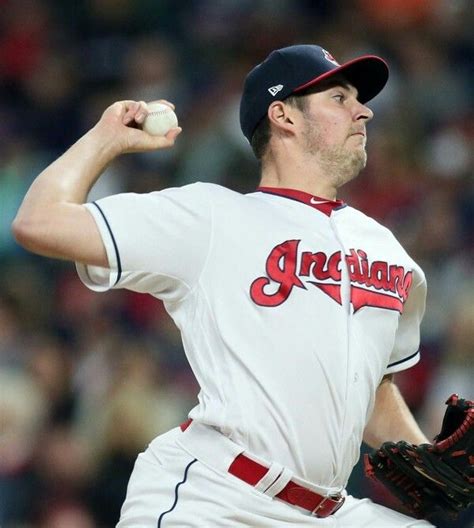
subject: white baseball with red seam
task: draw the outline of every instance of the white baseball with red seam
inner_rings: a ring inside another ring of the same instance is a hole
[[[162,103],[149,103],[147,106],[149,112],[144,121],[142,129],[149,134],[155,136],[165,136],[169,130],[178,126],[178,120],[176,114],[170,106]]]

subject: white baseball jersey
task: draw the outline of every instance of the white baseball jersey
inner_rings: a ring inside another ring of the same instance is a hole
[[[424,310],[426,287],[423,272],[386,228],[340,201],[330,202],[299,191],[263,188],[245,196],[213,184],[199,183],[145,195],[120,194],[87,205],[97,223],[106,248],[110,270],[77,264],[80,277],[87,286],[98,291],[121,287],[150,294],[164,301],[165,307],[181,331],[185,352],[200,386],[199,403],[189,414],[196,421],[213,426],[262,460],[275,461],[290,468],[295,474],[324,488],[343,488],[358,458],[363,432],[373,407],[376,388],[384,375],[408,368],[418,362],[419,326]]]

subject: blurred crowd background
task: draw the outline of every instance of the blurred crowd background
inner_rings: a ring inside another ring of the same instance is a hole
[[[88,291],[76,277],[74,265],[28,255],[13,241],[9,227],[27,188],[37,174],[97,121],[105,107],[119,99],[151,100],[163,97],[175,103],[183,132],[172,151],[125,156],[112,165],[93,190],[91,199],[123,191],[145,192],[200,180],[219,183],[242,192],[252,191],[258,183],[259,168],[238,125],[239,97],[245,73],[275,48],[295,43],[320,43],[341,62],[363,53],[378,53],[389,61],[392,73],[386,90],[370,104],[376,115],[369,127],[369,163],[362,176],[342,190],[341,197],[390,227],[426,272],[429,285],[427,309],[422,329],[422,360],[417,366],[397,376],[397,382],[420,423],[431,438],[439,431],[447,397],[454,392],[473,399],[474,288],[473,67],[474,10],[471,0],[107,0],[0,0],[0,523],[1,527],[84,528],[115,526],[135,457],[155,435],[181,423],[196,402],[197,386],[183,354],[180,337],[160,303],[150,297],[123,291],[98,294]],[[381,489],[364,479],[359,463],[348,486],[356,496],[368,495],[392,507],[399,508]],[[442,526],[473,527],[474,517],[472,508],[459,520]]]

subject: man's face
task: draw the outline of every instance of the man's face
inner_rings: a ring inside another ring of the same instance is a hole
[[[320,92],[310,94],[306,96],[305,107],[302,112],[303,118],[301,131],[304,150],[335,179],[336,186],[340,186],[355,177],[366,164],[367,158],[366,149],[366,122],[373,117],[372,111],[357,100],[357,90],[349,84],[342,82]]]

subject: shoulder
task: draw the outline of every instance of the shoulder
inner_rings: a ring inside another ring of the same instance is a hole
[[[108,215],[114,213],[120,216],[130,216],[130,214],[141,216],[159,215],[163,212],[179,212],[201,217],[208,217],[215,210],[221,209],[228,210],[231,204],[245,196],[219,185],[208,183],[198,182],[178,187],[171,187],[146,193],[123,193],[109,196],[98,200],[87,206],[92,210],[96,208]]]
[[[396,237],[390,229],[371,217],[361,211],[350,206],[346,206],[344,210],[351,222],[355,222],[355,225],[359,227],[377,234],[390,240],[405,251]]]
[[[385,231],[387,233],[393,235],[390,230],[385,226],[373,218],[369,216],[360,210],[353,207],[347,204],[343,210],[354,219],[362,223],[366,224],[374,229]]]
[[[416,272],[419,277],[421,282],[425,281],[424,273],[421,268],[409,254],[393,232],[388,228],[373,218],[367,215],[361,211],[350,206],[346,206],[344,210],[347,215],[347,220],[353,229],[361,231],[367,243],[371,240],[378,245],[383,243],[386,249],[391,248],[391,252],[396,252],[396,254],[403,257],[409,263],[411,268]]]
[[[243,196],[243,195],[223,186],[217,184],[204,182],[197,182],[178,187],[171,187],[160,191],[156,191],[150,194],[157,196],[170,195],[176,195],[191,196],[207,198],[219,197],[220,198],[236,199]]]

